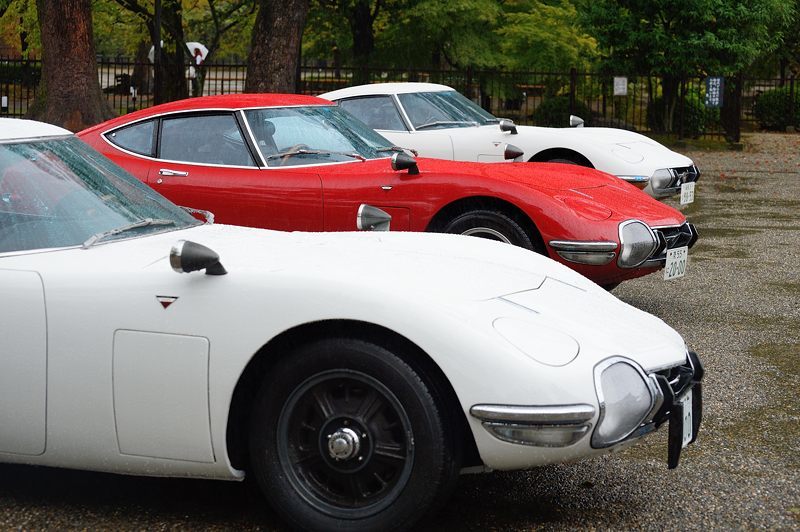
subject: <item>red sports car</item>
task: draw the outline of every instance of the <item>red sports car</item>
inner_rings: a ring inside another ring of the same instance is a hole
[[[624,280],[654,272],[666,265],[665,279],[684,275],[687,253],[698,235],[680,212],[647,196],[635,187],[597,170],[553,164],[488,164],[414,158],[327,100],[299,95],[260,94],[216,96],[176,101],[126,115],[79,132],[78,136],[177,204],[212,211],[218,222],[282,230],[345,231],[386,226],[381,210],[391,216],[391,230],[449,232],[495,239],[535,250],[570,266],[603,286],[612,287]],[[514,146],[507,147],[508,158],[516,157]]]

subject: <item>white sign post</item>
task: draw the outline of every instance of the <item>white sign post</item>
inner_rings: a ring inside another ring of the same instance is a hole
[[[613,96],[627,96],[628,92],[628,77],[613,77]]]

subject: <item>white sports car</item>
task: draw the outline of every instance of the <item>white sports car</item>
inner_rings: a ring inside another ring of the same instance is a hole
[[[287,233],[202,223],[105,159],[65,130],[34,122],[0,118],[0,461],[132,474],[241,480],[247,473],[255,476],[269,501],[293,526],[310,529],[404,529],[446,496],[460,471],[523,468],[592,456],[621,448],[665,424],[669,424],[668,467],[676,467],[682,448],[696,438],[700,423],[702,366],[677,333],[655,317],[624,304],[598,286],[558,263],[514,246],[462,236],[403,233]]]
[[[509,119],[498,119],[450,87],[438,84],[409,82],[363,85],[332,91],[319,96],[339,103],[341,107],[399,146],[417,151],[421,156],[466,161],[500,162],[509,158],[533,162],[557,162],[582,165],[609,173],[638,186],[655,198],[681,194],[681,203],[688,203],[694,200],[694,184],[699,177],[699,170],[691,160],[640,134],[620,129],[575,127],[553,128],[514,125]]]

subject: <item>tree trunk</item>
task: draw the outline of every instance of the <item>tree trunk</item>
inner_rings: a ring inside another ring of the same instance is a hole
[[[353,47],[354,65],[356,68],[354,75],[354,84],[365,84],[369,82],[369,76],[368,69],[370,65],[371,56],[374,50],[374,45],[373,22],[369,0],[358,0],[349,11],[348,17],[353,41]]]
[[[92,30],[91,0],[37,0],[37,5],[42,47],[42,79],[35,103],[29,111],[29,117],[51,123],[73,131],[77,131],[111,118],[114,114],[100,91]]]
[[[160,101],[154,103],[163,103],[187,98],[189,94],[186,72],[187,59],[189,54],[185,44],[182,22],[182,8],[180,0],[162,0],[162,26],[165,30],[164,41],[160,63],[162,87]]]
[[[298,91],[298,71],[302,36],[309,7],[309,0],[258,0],[258,11],[252,35],[251,48],[248,58],[245,93],[280,92],[293,93]]]

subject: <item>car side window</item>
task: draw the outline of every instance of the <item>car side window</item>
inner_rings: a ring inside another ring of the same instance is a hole
[[[150,156],[153,154],[153,136],[155,120],[149,120],[124,127],[111,132],[105,135],[110,142],[124,149],[141,155]]]
[[[370,96],[372,97],[354,98],[340,101],[339,106],[363,122],[371,128],[380,130],[403,131],[408,131],[395,104],[389,96]]]
[[[398,96],[400,102],[414,127],[419,128],[438,121],[452,121],[453,118],[435,105],[430,99],[426,98],[424,94],[410,93],[408,94],[402,94]]]
[[[159,159],[206,164],[236,166],[255,166],[255,163],[245,143],[234,116],[228,112],[224,114],[183,116],[163,119],[161,129]]]

